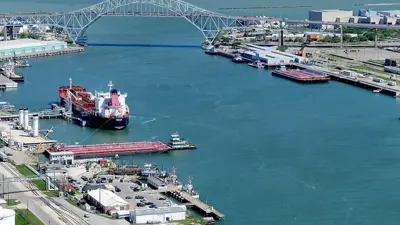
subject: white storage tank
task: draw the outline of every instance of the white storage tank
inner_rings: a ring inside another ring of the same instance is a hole
[[[32,124],[33,137],[35,137],[39,136],[39,118],[38,114],[34,114],[36,115],[33,115]]]
[[[24,110],[25,109],[21,108],[19,110],[19,120],[18,124],[21,126],[25,125],[24,124],[23,119],[24,121]]]
[[[24,114],[23,125],[24,130],[27,130],[28,129],[29,121],[29,111],[26,107],[24,110]]]

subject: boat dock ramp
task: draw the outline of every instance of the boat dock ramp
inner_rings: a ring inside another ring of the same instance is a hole
[[[381,79],[375,79],[376,81],[371,77],[359,76],[344,75],[339,72],[334,72],[330,70],[324,68],[307,66],[301,64],[297,64],[298,68],[308,69],[321,71],[326,75],[330,76],[330,79],[338,81],[367,89],[372,90],[376,93],[380,93],[395,97],[399,97],[400,93],[400,87],[396,85],[390,85],[386,83]]]

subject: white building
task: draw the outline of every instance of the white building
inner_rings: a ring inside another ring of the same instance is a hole
[[[350,10],[330,9],[332,10],[310,10],[309,13],[309,21],[316,21],[333,22],[337,22],[335,21],[342,22],[348,22],[348,20],[353,16],[353,12],[354,11]],[[313,24],[312,27],[318,29],[322,28],[322,25],[318,24]],[[331,29],[334,27],[332,26],[327,26],[327,29]]]
[[[133,223],[140,224],[144,224],[148,223],[155,222],[163,223],[171,221],[176,221],[185,220],[186,216],[186,206],[173,206],[173,207],[151,208],[147,209],[143,209],[132,211],[131,212],[131,220]]]
[[[54,164],[71,165],[74,163],[74,156],[73,152],[67,151],[54,152],[50,151],[46,151],[46,155],[48,156],[50,164]]]
[[[102,189],[98,189],[94,190],[88,191],[85,197],[89,203],[95,206],[105,213],[109,211],[113,211],[128,210],[130,209],[130,204],[120,197],[112,192],[108,190]]]
[[[3,225],[15,225],[15,211],[13,209],[9,209],[1,208],[0,206],[0,224]]]
[[[167,183],[165,181],[158,177],[154,176],[149,176],[147,180],[150,185],[157,189],[167,189]]]
[[[32,39],[20,39],[16,40],[13,40],[0,42],[0,55],[2,56],[18,54],[31,53],[52,50],[61,49],[65,49],[67,48],[67,44],[66,42],[58,41],[43,41]]]

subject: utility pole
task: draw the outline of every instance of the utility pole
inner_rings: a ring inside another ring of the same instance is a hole
[[[3,174],[3,200],[5,197],[5,177]]]

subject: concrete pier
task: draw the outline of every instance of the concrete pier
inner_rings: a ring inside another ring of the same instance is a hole
[[[15,56],[16,60],[21,60],[33,58],[45,57],[49,56],[62,55],[67,54],[80,52],[84,51],[84,47],[76,46],[72,46],[74,47],[70,47],[63,49],[48,50],[39,52],[22,53]],[[14,55],[7,55],[5,56],[0,56],[0,62],[2,61],[6,61],[14,59]]]
[[[6,89],[9,88],[16,88],[18,87],[18,83],[17,83],[2,75],[0,75],[0,88]]]

